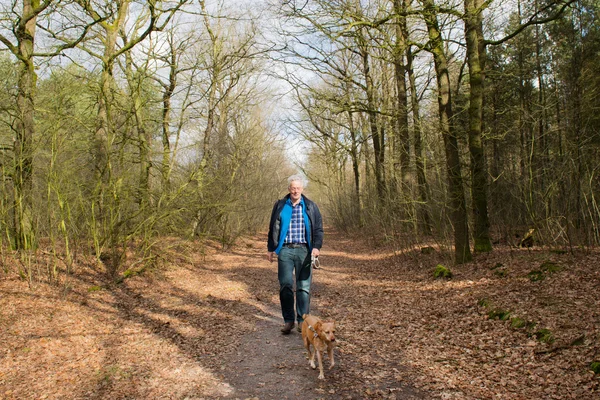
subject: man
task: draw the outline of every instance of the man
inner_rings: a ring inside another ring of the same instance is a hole
[[[318,257],[323,239],[323,230],[321,214],[317,205],[302,194],[304,187],[304,179],[298,175],[294,175],[288,178],[288,188],[289,194],[275,203],[271,214],[267,247],[268,251],[267,257],[270,263],[277,256],[278,268],[278,276],[280,287],[280,302],[284,321],[283,334],[289,334],[294,327],[295,319],[298,323],[298,331],[301,331],[302,315],[309,313],[310,303],[310,292],[312,273],[311,256]],[[294,317],[294,273],[296,281],[296,314]]]

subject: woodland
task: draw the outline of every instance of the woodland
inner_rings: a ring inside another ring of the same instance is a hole
[[[230,282],[239,255],[252,264],[259,256],[273,202],[286,193],[287,177],[298,172],[307,178],[306,195],[319,204],[335,246],[329,248],[332,268],[318,281],[323,312],[341,321],[347,332],[361,322],[342,313],[354,301],[363,304],[360,315],[370,320],[363,332],[413,333],[421,352],[405,353],[415,371],[399,379],[407,365],[357,345],[346,336],[342,354],[357,365],[387,366],[380,376],[338,371],[338,386],[318,386],[313,398],[592,398],[598,391],[600,367],[600,321],[597,290],[600,235],[600,4],[599,0],[171,0],[0,0],[0,339],[0,398],[69,398],[63,382],[57,392],[34,391],[28,395],[14,371],[32,371],[29,341],[53,337],[35,309],[72,320],[97,318],[76,308],[93,303],[115,318],[121,312],[136,323],[148,321],[128,308],[145,306],[149,297],[167,295],[171,305],[181,287],[164,286],[181,278],[197,286],[184,289],[203,294],[198,303],[217,309],[247,301],[266,314],[276,302],[262,285],[251,295]],[[102,367],[92,377],[103,391],[72,393],[72,398],[194,398],[235,396],[228,392],[201,392],[195,382],[164,392],[129,392],[117,381],[161,385],[160,376],[150,382],[134,371]],[[451,340],[447,348],[428,342],[428,336],[466,341],[465,332],[445,320],[449,314],[470,323],[470,332],[484,343],[478,350],[506,361],[522,350],[532,357],[514,376],[506,364],[501,384],[483,372],[491,363],[467,363],[452,350],[467,346]],[[213,344],[197,345],[178,336],[173,341],[185,354],[212,354],[233,323],[248,324],[207,310],[222,336],[200,335]],[[367,283],[344,299],[335,276],[356,273]],[[531,373],[560,365],[574,378],[560,387],[560,373]],[[258,263],[243,279],[266,279]],[[386,344],[395,352],[410,344],[400,338]],[[405,275],[406,290],[398,292],[392,284]],[[165,325],[151,324],[149,328],[164,339]],[[390,381],[407,381],[406,397]],[[456,373],[451,384],[440,377],[441,371]],[[236,334],[223,347],[234,351]],[[498,334],[500,344],[480,339]],[[205,276],[205,281],[190,278],[189,271]],[[526,317],[537,318],[537,329]],[[127,353],[127,346],[110,349]]]

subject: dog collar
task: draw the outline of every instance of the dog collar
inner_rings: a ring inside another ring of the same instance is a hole
[[[317,338],[319,336],[315,329],[311,326],[313,325],[308,325],[309,330],[311,330],[314,334],[314,338]]]

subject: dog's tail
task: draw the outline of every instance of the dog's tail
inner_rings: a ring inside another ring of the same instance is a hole
[[[302,319],[303,317],[303,321],[304,320],[310,315],[308,314],[303,314]]]

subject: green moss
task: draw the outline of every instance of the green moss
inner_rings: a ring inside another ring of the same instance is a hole
[[[546,261],[539,266],[541,270],[550,274],[560,271],[563,268],[557,264],[550,261]]]
[[[94,292],[102,290],[102,287],[97,285],[93,286],[92,285],[89,289],[88,287],[88,292]]]
[[[544,279],[548,276],[552,274],[561,270],[562,268],[561,266],[553,262],[549,261],[545,261],[540,265],[539,269],[533,270],[528,274],[529,279],[533,282],[545,280]]]
[[[543,343],[547,343],[549,344],[554,343],[555,339],[553,334],[549,329],[543,328],[533,333],[536,338],[536,339]]]
[[[534,270],[528,273],[529,280],[533,282],[541,281],[546,278],[545,277],[542,271],[538,270]]]
[[[590,370],[594,372],[594,374],[600,374],[600,363],[599,361],[595,361],[590,364]]]
[[[484,307],[486,308],[490,306],[490,302],[489,300],[484,298],[479,300],[478,303],[479,306]]]
[[[536,323],[529,321],[519,317],[513,317],[511,318],[510,319],[511,327],[514,329],[524,329],[528,331],[532,331],[535,327]],[[527,336],[531,336],[530,332]]]
[[[453,274],[452,273],[449,269],[444,266],[440,264],[438,264],[435,268],[434,273],[434,277],[437,278],[451,278]]]
[[[516,329],[520,329],[523,328],[527,325],[527,321],[522,319],[523,318],[516,317],[510,318],[511,326],[512,327]]]
[[[503,321],[507,321],[510,317],[510,311],[507,310],[495,309],[489,312],[488,313],[488,318],[491,319],[497,319]]]
[[[585,335],[581,335],[581,336],[573,340],[570,344],[570,346],[580,346],[584,344],[585,340]]]

